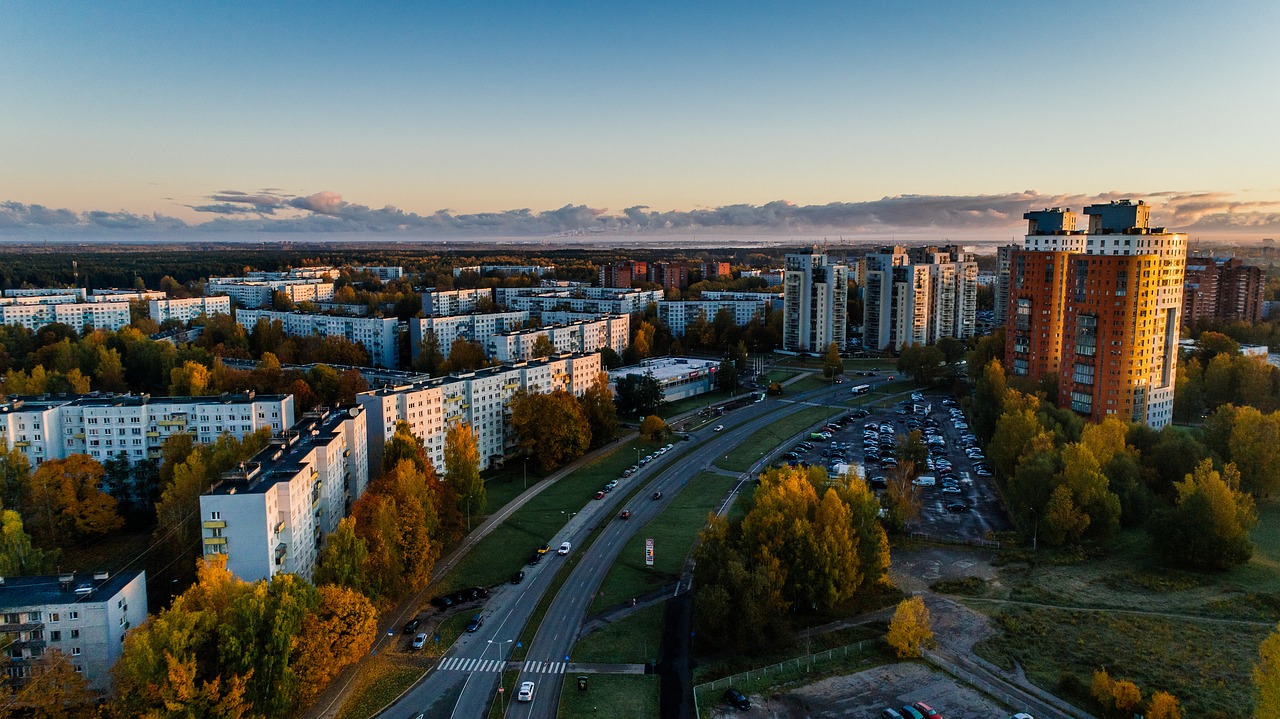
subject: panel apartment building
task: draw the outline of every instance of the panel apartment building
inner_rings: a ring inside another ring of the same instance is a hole
[[[33,331],[52,323],[65,324],[78,332],[88,328],[114,331],[129,325],[131,321],[130,303],[126,300],[107,301],[100,296],[90,295],[101,299],[79,302],[76,294],[51,294],[47,295],[28,295],[0,298],[0,324],[7,325],[17,324]]]
[[[269,279],[261,276],[274,273],[259,273],[259,276],[209,278],[205,285],[204,294],[209,296],[224,295],[231,297],[239,307],[252,308],[269,307],[274,292],[281,292],[294,303],[307,302],[328,302],[334,298],[334,285],[326,276],[306,277],[290,277]]]
[[[368,429],[363,408],[353,405],[305,413],[301,421],[271,440],[270,445],[236,469],[223,474],[220,482],[200,497],[204,557],[225,556],[228,570],[245,581],[267,580],[279,573],[294,573],[310,581],[322,543],[365,490],[369,478]]]
[[[441,377],[362,393],[356,399],[367,412],[371,465],[381,466],[383,445],[394,433],[397,422],[406,421],[415,435],[423,439],[430,460],[440,473],[447,470],[444,460],[444,441],[448,426],[456,422],[467,422],[476,430],[481,466],[486,469],[501,461],[518,443],[510,424],[509,401],[518,390],[544,394],[561,388],[579,397],[593,384],[602,367],[599,353],[555,356],[481,369],[474,372]]]
[[[157,323],[162,323],[169,320],[175,320],[187,323],[202,315],[231,314],[231,298],[227,296],[206,296],[199,297],[176,299],[158,299],[149,301],[149,317]]]
[[[606,315],[595,319],[574,321],[564,324],[554,324],[491,335],[486,349],[487,355],[501,362],[510,362],[531,359],[534,347],[538,337],[546,337],[557,354],[598,352],[602,347],[608,347],[620,355],[629,345],[630,315]]]
[[[1192,257],[1187,260],[1183,289],[1182,315],[1184,324],[1191,325],[1200,320],[1210,320],[1256,324],[1262,321],[1265,304],[1266,274],[1265,268],[1245,265],[1239,258]]]
[[[736,326],[745,326],[757,317],[763,317],[769,304],[768,300],[702,299],[701,300],[663,301],[658,303],[658,317],[669,326],[674,336],[679,337],[685,336],[687,323],[700,317],[709,322],[713,321],[721,310],[728,310],[732,315]]]
[[[551,288],[497,288],[495,295],[498,304],[514,311],[527,311],[538,317],[545,311],[566,311],[595,313],[599,315],[614,314],[629,314],[646,310],[649,304],[663,301],[665,297],[663,290],[642,290],[629,288],[591,287],[580,287],[571,289]]]
[[[1171,422],[1186,254],[1186,235],[1149,227],[1149,205],[1124,200],[1085,207],[1090,220],[1088,232],[1077,231],[1075,213],[1058,208],[1025,213],[1030,226],[1021,251],[1012,253],[1006,333],[1005,363],[1011,375],[1033,378],[1056,374],[1059,390],[1058,403],[1096,422],[1110,415],[1160,428]]]
[[[907,249],[899,246],[881,248],[879,252],[868,254],[862,261],[864,311],[863,318],[863,344],[867,349],[899,351],[908,344],[932,344],[944,337],[966,339],[976,334],[978,268],[971,255],[953,245],[940,247],[930,246]]]
[[[441,353],[447,357],[454,342],[459,338],[480,344],[487,352],[491,337],[523,327],[529,322],[531,316],[529,311],[509,311],[507,312],[458,314],[413,318],[408,321],[411,358],[415,360],[419,357],[422,341],[431,333],[435,333]]]
[[[784,288],[783,349],[788,351],[822,353],[833,342],[841,348],[845,347],[847,326],[847,296],[849,273],[847,266],[830,262],[824,250],[815,246],[798,253],[785,255]]]
[[[4,577],[0,585],[0,630],[11,640],[6,649],[8,655],[7,676],[9,685],[20,692],[30,678],[32,666],[44,651],[57,649],[87,681],[91,690],[103,694],[108,693],[112,683],[111,669],[122,654],[124,636],[128,630],[147,621],[148,611],[145,572],[127,571],[114,574],[105,572],[81,575],[74,573],[40,576]]]
[[[290,336],[305,336],[313,334],[342,337],[363,345],[369,354],[371,363],[378,367],[397,368],[399,359],[398,344],[398,321],[394,318],[377,318],[328,315],[297,312],[285,312],[266,310],[239,310],[236,314],[237,323],[251,332],[259,320],[280,321],[286,334]]]
[[[494,290],[490,288],[479,288],[448,290],[441,290],[434,288],[419,289],[423,313],[429,316],[450,316],[477,312],[480,308],[481,302],[494,301]]]

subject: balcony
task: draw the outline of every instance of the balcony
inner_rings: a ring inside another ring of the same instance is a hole
[[[157,422],[157,426],[167,427],[171,426],[176,427],[186,426],[188,420],[184,419],[161,420]]]
[[[23,440],[21,441],[15,441],[13,444],[14,447],[29,447],[32,443],[29,441]]]
[[[202,527],[208,529],[221,529],[226,527],[226,522],[222,520],[212,520],[208,521],[204,521]]]
[[[227,539],[224,537],[204,537],[203,542],[204,546],[227,545]]]
[[[281,543],[275,548],[274,555],[275,564],[279,566],[282,564],[287,554],[288,548],[287,544]]]
[[[160,433],[157,431],[149,431],[145,433],[148,438],[156,438],[160,437]]]

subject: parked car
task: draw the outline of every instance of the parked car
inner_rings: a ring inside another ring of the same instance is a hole
[[[602,500],[605,496],[605,492],[603,491],[599,491],[594,495],[594,499],[598,500]]]
[[[732,706],[740,710],[749,710],[751,705],[750,701],[741,691],[731,687],[724,691],[724,699]]]
[[[416,617],[405,624],[402,634],[407,635],[413,634],[421,624],[421,620]]]
[[[569,554],[571,550],[571,543],[568,541],[564,541],[557,550],[557,554],[563,556]]]
[[[454,602],[446,595],[444,596],[438,596],[432,599],[430,603],[439,609],[446,609],[453,605]]]
[[[947,511],[957,513],[968,511],[968,507],[963,501],[952,501],[945,504]]]
[[[538,554],[545,554],[550,551],[550,544],[543,544],[537,551]]]
[[[903,717],[905,719],[924,719],[924,715],[913,707],[913,706],[905,705],[900,708],[899,712]]]
[[[880,719],[903,719],[902,715],[894,709],[890,708],[885,708],[880,715]]]
[[[476,632],[483,624],[483,616],[478,614],[472,617],[466,627],[466,631],[470,633]]]
[[[427,640],[427,634],[421,633],[414,637],[411,644],[411,648],[414,650],[419,650],[423,649]]]
[[[515,573],[512,577],[510,581],[511,584],[519,584],[524,580],[525,574],[523,570],[522,570]]]
[[[534,553],[527,562],[527,566],[533,566],[538,564],[542,558],[542,554]]]
[[[935,710],[928,704],[921,702],[915,702],[912,706],[923,715],[924,719],[943,719],[942,715]]]
[[[528,702],[532,701],[535,687],[535,683],[531,681],[528,681],[521,683],[517,695],[517,701],[524,702]]]

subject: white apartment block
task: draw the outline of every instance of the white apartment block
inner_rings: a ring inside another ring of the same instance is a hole
[[[114,331],[129,325],[131,321],[130,305],[128,301],[114,302],[66,302],[70,296],[42,297],[48,302],[0,304],[0,324],[6,325],[19,324],[33,331],[55,322],[65,324],[78,331],[88,328]],[[12,298],[20,301],[28,298]]]
[[[735,325],[744,326],[757,316],[763,316],[768,305],[768,300],[704,299],[684,301],[663,301],[658,303],[658,317],[670,327],[674,336],[681,337],[685,335],[686,323],[700,316],[710,323],[723,308],[732,313]]]
[[[864,283],[863,345],[868,349],[897,351],[909,344],[932,344],[944,337],[966,339],[976,335],[978,268],[971,256],[952,246],[939,249],[935,247],[913,248],[909,251],[904,247],[883,247],[879,252],[869,254],[862,260]]]
[[[377,318],[325,315],[296,312],[285,312],[265,310],[239,310],[236,314],[237,323],[251,332],[260,319],[269,322],[280,321],[286,334],[292,336],[304,336],[312,334],[342,337],[363,345],[369,354],[371,363],[378,367],[393,368],[398,367],[398,321],[394,318]]]
[[[11,641],[6,648],[9,660],[7,671],[9,681],[20,688],[29,679],[32,665],[45,651],[57,649],[87,681],[91,689],[101,694],[109,693],[112,682],[111,669],[122,653],[124,636],[129,629],[142,624],[148,615],[145,571],[130,571],[113,574],[103,572],[79,576],[74,573],[41,576],[7,577],[0,579],[0,613],[4,622],[0,629]]]
[[[400,266],[354,266],[350,268],[356,272],[367,272],[373,275],[382,281],[389,281],[403,279],[406,275],[404,268]]]
[[[162,445],[169,436],[181,433],[191,434],[199,443],[212,443],[224,434],[243,436],[266,426],[277,432],[292,425],[294,414],[293,395],[260,395],[250,394],[200,397],[151,397],[147,395],[113,395],[60,398],[11,398],[0,402],[0,444],[6,451],[15,448],[26,454],[33,467],[47,460],[63,459],[73,454],[86,454],[100,461],[124,456],[131,462],[159,458]]]
[[[232,298],[238,306],[247,308],[270,307],[273,292],[279,291],[295,303],[304,302],[323,302],[332,301],[334,294],[334,284],[321,277],[311,278],[261,279],[241,278],[210,278],[204,289],[205,295],[226,295]]]
[[[455,267],[452,271],[454,277],[459,277],[466,272],[473,272],[479,275],[490,273],[497,273],[505,275],[519,275],[523,274],[538,275],[547,275],[554,274],[556,267],[552,265],[480,265],[474,266]]]
[[[612,314],[629,314],[645,310],[650,303],[656,303],[665,299],[662,290],[629,290],[608,295],[588,291],[614,288],[576,288],[572,290],[548,290],[544,288],[519,288],[539,290],[538,292],[521,294],[512,292],[503,293],[506,300],[500,303],[512,310],[523,310],[539,315],[543,312],[554,311],[568,311],[601,315]]]
[[[87,291],[83,288],[70,287],[72,288],[26,288],[8,289],[3,291],[3,297],[32,297],[66,295],[74,296],[74,301],[86,301]]]
[[[741,301],[750,300],[763,301],[771,303],[776,307],[781,308],[784,298],[784,292],[761,292],[714,290],[708,290],[700,292],[700,300],[737,300]]]
[[[204,557],[226,556],[228,570],[244,581],[268,580],[279,573],[294,573],[310,581],[325,537],[333,532],[365,489],[369,480],[368,430],[363,409],[355,405],[306,413],[301,421],[271,441],[270,445],[236,470],[224,473],[220,482],[200,497]]]
[[[157,299],[149,301],[149,317],[159,324],[169,320],[176,320],[186,323],[202,315],[225,314],[231,314],[231,300],[229,296],[220,295],[179,299]]]
[[[339,275],[339,270],[331,266],[307,267],[293,268],[281,271],[248,271],[243,278],[209,278],[210,281],[221,280],[234,280],[241,279],[274,281],[283,280],[306,279],[336,279]]]
[[[431,462],[441,472],[447,471],[444,461],[444,442],[448,427],[455,422],[468,422],[476,430],[481,466],[484,470],[500,461],[516,446],[518,439],[510,426],[509,402],[516,392],[522,389],[532,393],[547,393],[561,388],[579,397],[592,385],[601,369],[600,357],[598,353],[556,356],[481,369],[475,372],[436,378],[362,393],[356,398],[368,417],[370,465],[381,467],[383,446],[393,436],[397,422],[406,421],[414,434],[422,439]]]
[[[530,320],[530,313],[526,311],[516,312],[476,313],[414,318],[409,320],[410,349],[412,358],[416,360],[420,352],[421,341],[431,332],[435,333],[441,353],[447,357],[454,342],[459,338],[478,343],[488,351],[489,341],[493,336],[524,326]]]
[[[547,325],[537,328],[517,330],[492,336],[489,340],[488,355],[502,363],[530,359],[538,337],[547,337],[557,354],[595,352],[607,346],[620,355],[625,350],[629,342],[630,315],[607,315],[597,319],[580,321],[561,325]]]
[[[163,299],[168,295],[163,291],[108,289],[99,289],[91,292],[84,301],[91,302],[116,302],[149,301]]]
[[[445,316],[472,313],[478,311],[481,300],[492,300],[494,296],[493,290],[489,288],[480,288],[449,290],[438,290],[434,288],[428,288],[420,291],[423,312],[427,315]]]
[[[788,351],[822,353],[832,342],[843,348],[846,343],[848,267],[830,263],[824,251],[817,246],[802,252],[785,255],[783,349]]]
[[[767,284],[771,286],[784,284],[785,269],[777,269],[775,270],[744,270],[740,271],[739,276],[743,278],[752,277],[762,278]]]

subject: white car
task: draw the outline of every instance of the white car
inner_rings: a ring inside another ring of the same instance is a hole
[[[571,543],[567,541],[562,543],[557,551],[558,555],[567,555],[571,550]]]
[[[517,700],[523,702],[528,702],[532,701],[535,686],[534,682],[529,681],[521,683],[517,696]]]
[[[725,426],[721,425],[717,425],[713,428],[712,432],[719,432],[723,430]]]

